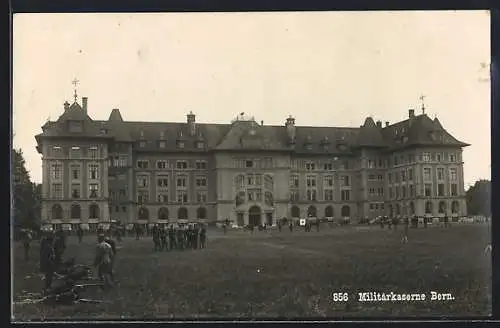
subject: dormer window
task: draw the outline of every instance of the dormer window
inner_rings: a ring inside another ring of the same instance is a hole
[[[166,141],[162,140],[163,141],[159,141],[158,146],[159,144],[159,148],[166,148]]]
[[[83,122],[81,121],[69,121],[69,131],[72,133],[79,133],[83,131]]]

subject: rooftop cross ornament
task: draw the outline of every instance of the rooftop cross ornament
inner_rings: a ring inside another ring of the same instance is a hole
[[[74,86],[75,87],[74,92],[74,101],[77,102],[77,99],[78,97],[76,88],[78,84],[80,81],[75,78],[72,82],[72,83]]]
[[[425,105],[424,100],[426,97],[426,96],[422,94],[419,99],[421,100],[421,104],[422,114],[425,114]]]

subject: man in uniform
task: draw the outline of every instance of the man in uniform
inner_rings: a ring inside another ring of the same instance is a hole
[[[169,229],[169,250],[173,250],[176,246],[176,232],[174,229],[173,223]]]
[[[203,224],[200,230],[200,248],[205,248],[206,244],[206,230],[204,225]]]
[[[105,240],[105,236],[101,234],[98,237],[98,244],[96,250],[96,258],[95,256],[94,266],[98,268],[98,275],[101,280],[104,284],[103,289],[113,286],[111,278],[111,265],[113,257],[113,253],[112,248]]]
[[[56,265],[55,260],[55,255],[53,246],[54,242],[54,237],[52,231],[48,231],[44,237],[42,237],[41,245],[40,250],[40,271],[44,274],[45,278],[45,289],[49,289],[51,286],[53,277],[55,270]]]
[[[161,245],[160,249],[163,251],[168,249],[167,238],[167,232],[165,227],[161,227],[160,230],[160,237]]]
[[[160,232],[158,226],[155,225],[152,230],[152,235],[154,246],[154,251],[161,251],[161,247]]]

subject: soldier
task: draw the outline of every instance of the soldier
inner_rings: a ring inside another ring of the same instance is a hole
[[[112,240],[110,236],[106,236],[105,238],[105,242],[109,244],[111,247],[112,253],[112,257],[110,263],[109,270],[109,274],[112,280],[114,281],[114,265],[117,251],[116,244],[114,240]]]
[[[293,231],[293,220],[290,220],[289,225],[289,229],[292,234]]]
[[[98,268],[98,275],[101,280],[104,284],[103,289],[113,286],[111,278],[111,265],[113,254],[112,247],[105,240],[105,236],[101,234],[98,237],[98,244],[96,250],[96,256],[94,262],[94,266]]]
[[[155,225],[152,230],[152,235],[154,246],[154,251],[160,251],[161,249],[160,231],[159,230],[157,226]]]
[[[177,230],[177,234],[176,239],[177,249],[182,250],[184,249],[184,232],[182,227],[179,227]]]
[[[44,274],[45,278],[45,289],[49,289],[51,286],[53,277],[55,270],[56,265],[55,260],[55,255],[53,246],[54,242],[54,238],[53,234],[50,230],[49,232],[47,232],[45,237],[42,238],[40,250],[40,271]]]
[[[30,230],[31,229],[26,229],[23,233],[22,240],[23,238],[23,243],[25,259],[27,261],[29,261],[30,250],[31,248],[31,243],[33,238],[32,233]]]
[[[204,249],[206,245],[206,230],[204,225],[203,224],[200,230],[200,248]]]
[[[139,240],[140,234],[140,229],[139,225],[135,225],[134,228],[136,236],[136,240]]]
[[[176,235],[176,230],[175,232],[174,228],[173,224],[171,224],[169,230],[169,250],[173,250],[176,246],[176,239],[175,241]]]
[[[82,243],[83,239],[84,232],[81,226],[80,225],[77,229],[77,234],[80,245]]]
[[[161,247],[160,247],[162,251],[166,250],[168,249],[167,238],[167,232],[165,227],[161,227],[160,232]]]
[[[59,265],[61,262],[62,256],[66,248],[66,237],[65,232],[61,229],[63,228],[59,228],[55,235],[54,245],[55,259],[56,265]]]
[[[283,220],[278,220],[277,223],[278,230],[280,233],[282,228],[282,224],[281,221]]]

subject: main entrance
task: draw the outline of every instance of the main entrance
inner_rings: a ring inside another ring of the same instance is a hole
[[[257,206],[252,206],[249,210],[249,225],[252,226],[256,226],[261,225],[261,209]]]

